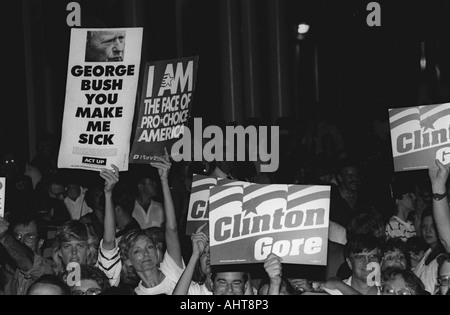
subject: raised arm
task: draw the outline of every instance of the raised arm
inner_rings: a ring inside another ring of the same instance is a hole
[[[176,216],[173,202],[168,181],[168,176],[171,166],[169,155],[165,148],[165,157],[158,157],[157,160],[150,163],[153,167],[157,168],[160,177],[163,194],[164,198],[165,224],[165,236],[167,251],[170,256],[180,268],[183,268],[183,262],[179,238],[178,234],[178,230]]]
[[[209,242],[208,237],[201,231],[207,224],[205,223],[200,227],[192,237],[192,247],[193,249],[191,257],[187,266],[179,280],[172,294],[175,295],[186,295],[188,294],[195,268],[202,254],[206,247]]]
[[[15,262],[18,269],[25,272],[29,271],[34,265],[34,254],[32,250],[25,245],[21,243],[17,240],[11,235],[7,232],[9,224],[4,218],[0,217],[0,244],[2,244],[14,262]]]
[[[105,181],[104,189],[105,197],[105,207],[104,226],[104,230],[102,246],[104,250],[113,250],[116,246],[116,223],[115,212],[113,203],[112,198],[112,192],[115,185],[119,180],[119,169],[114,165],[112,164],[113,170],[103,169],[101,170],[100,175]]]
[[[438,235],[441,242],[447,252],[450,252],[450,212],[448,200],[446,195],[445,197],[439,200],[433,199],[433,212],[434,220],[436,223]],[[446,183],[449,176],[449,167],[445,166],[438,160],[435,160],[437,167],[438,165],[438,170],[429,169],[429,176],[431,181],[432,189],[432,194],[447,194]]]

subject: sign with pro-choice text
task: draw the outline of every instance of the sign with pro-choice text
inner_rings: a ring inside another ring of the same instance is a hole
[[[114,164],[122,171],[128,170],[131,132],[135,106],[140,64],[143,28],[107,29],[82,29],[72,28],[70,47],[61,143],[58,161],[58,168],[70,168],[90,170],[99,170]]]
[[[143,90],[137,122],[136,131],[130,155],[130,163],[146,164],[154,160],[156,156],[164,156],[164,147],[171,154],[173,144],[183,136],[185,126],[188,122],[193,100],[198,62],[199,56],[178,59],[149,62],[146,65]]]
[[[450,103],[442,104],[390,109],[389,110],[389,117],[394,167],[395,172],[432,168],[433,169],[437,168],[434,160],[438,159],[445,165],[450,164]]]
[[[330,191],[330,186],[271,185],[250,184],[246,186],[241,185],[215,186],[210,189],[209,208],[209,224],[211,264],[216,265],[260,263],[264,261],[271,252],[283,258],[283,263],[314,265],[326,265],[327,261]]]
[[[5,188],[6,181],[4,177],[0,177],[0,217],[4,217],[5,207],[5,192],[6,186]]]

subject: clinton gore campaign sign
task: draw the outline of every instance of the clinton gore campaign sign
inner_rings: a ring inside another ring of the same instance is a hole
[[[394,169],[396,172],[431,168],[436,169],[435,159],[439,160],[445,165],[450,164],[450,103],[442,104],[411,107],[405,108],[389,109],[389,116],[393,154],[394,164]]]
[[[329,221],[330,186],[272,185],[246,184],[248,185],[229,185],[215,186],[210,189],[209,208],[209,222],[211,265],[241,264],[258,263],[263,262],[269,254],[273,253],[283,258],[283,263],[313,265],[326,265]]]
[[[199,227],[205,223],[209,224],[209,204],[210,188],[215,186],[230,185],[247,185],[248,183],[230,180],[230,179],[194,174],[191,188],[191,192],[188,209],[186,228],[186,235],[191,235],[196,232]]]

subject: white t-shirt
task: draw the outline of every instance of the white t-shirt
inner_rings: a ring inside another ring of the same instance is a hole
[[[214,294],[210,291],[208,289],[205,284],[203,284],[201,285],[195,282],[191,282],[190,289],[189,287],[188,295],[212,295]]]
[[[164,258],[160,265],[160,271],[165,275],[165,279],[161,283],[154,287],[150,288],[144,287],[142,281],[139,284],[135,291],[137,295],[171,295],[185,268],[184,261],[183,264],[183,268],[180,268],[166,251]]]
[[[93,212],[93,211],[87,204],[85,200],[85,196],[87,189],[83,187],[81,187],[81,192],[77,199],[74,202],[71,198],[67,197],[64,199],[64,203],[69,212],[71,216],[72,220],[78,220],[82,217],[88,214]]]
[[[165,219],[164,216],[164,209],[162,204],[158,202],[152,200],[149,207],[146,212],[136,199],[134,209],[132,215],[140,225],[141,229],[146,229],[152,227],[162,227]]]

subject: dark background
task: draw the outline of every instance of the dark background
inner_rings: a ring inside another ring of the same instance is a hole
[[[316,109],[319,115],[332,116],[353,143],[363,142],[374,118],[387,120],[387,108],[400,107],[448,101],[450,49],[450,2],[442,0],[381,1],[382,27],[369,27],[366,23],[368,1],[354,0],[88,0],[80,2],[83,27],[144,27],[142,62],[194,55],[200,55],[197,86],[192,113],[213,122],[223,119],[235,120],[242,124],[256,113],[264,122],[273,123],[280,115],[294,118],[298,124],[309,121]],[[2,1],[4,26],[3,95],[0,117],[1,133],[0,140],[2,152],[11,149],[30,159],[34,156],[36,137],[47,130],[59,137],[64,103],[70,28],[66,23],[68,1],[55,0]],[[274,85],[274,69],[282,69],[286,79],[281,85],[282,93],[287,99],[280,104],[276,104],[274,96],[280,88]],[[249,42],[245,36],[246,24],[244,4],[251,4],[253,41]],[[255,57],[254,83],[250,84],[244,75],[249,61],[245,56],[250,50]],[[306,39],[299,41],[296,36],[297,24],[303,21],[310,23],[311,29]],[[420,69],[421,45],[426,48],[427,67],[425,71]],[[250,95],[257,98],[256,109],[249,110],[248,100]],[[276,59],[271,53],[278,43],[282,58]],[[227,53],[228,43],[234,43],[231,57]],[[428,87],[427,98],[420,95],[424,87]],[[317,70],[312,61],[317,48]],[[236,88],[230,102],[230,86]],[[296,46],[301,53],[296,56]],[[236,110],[242,114],[233,115]]]

